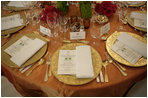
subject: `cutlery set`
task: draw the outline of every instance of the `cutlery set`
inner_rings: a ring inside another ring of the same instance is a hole
[[[114,58],[110,57],[110,56],[106,51],[106,56],[108,60],[104,60],[102,63],[103,68],[104,66],[105,72],[104,78],[103,80],[102,68],[99,74],[96,78],[96,81],[99,82],[109,82],[107,73],[107,69],[106,68],[109,63],[111,63],[120,71],[123,76],[127,76],[127,73],[125,71],[127,70],[116,61],[112,59]],[[100,76],[100,81],[99,79]],[[105,80],[104,81],[104,79],[105,79]]]

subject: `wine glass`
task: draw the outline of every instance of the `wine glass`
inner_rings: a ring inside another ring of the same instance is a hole
[[[54,40],[53,41],[53,43],[54,45],[58,43],[58,42],[57,38],[59,34],[58,35],[59,29],[59,18],[56,12],[52,12],[54,13],[48,13],[47,16],[47,23],[49,27],[49,30],[50,28],[52,33],[51,36]]]
[[[61,19],[60,23],[63,35],[63,40],[66,40],[66,34],[69,28],[69,23],[68,25],[69,18],[66,16],[62,16]]]
[[[126,2],[117,1],[116,3],[118,10],[119,22],[120,20],[123,24],[127,24],[126,18],[127,12],[128,4],[126,4]],[[122,31],[124,31],[125,30],[123,26],[119,26],[118,29]]]
[[[99,35],[99,31],[96,27],[95,19],[95,15],[93,15],[91,19],[90,31],[91,37],[95,40],[92,41],[92,45],[98,46],[97,45],[99,44],[95,41],[100,37]]]

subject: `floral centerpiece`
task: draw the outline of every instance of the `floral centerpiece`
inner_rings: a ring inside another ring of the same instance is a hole
[[[47,23],[47,20],[48,18],[47,17],[49,17],[50,20],[51,22],[55,22],[56,21],[56,18],[59,18],[62,15],[62,12],[57,9],[54,6],[49,6],[47,7],[41,12],[40,16],[42,21],[45,21]],[[56,13],[56,16],[55,16]],[[56,17],[56,18],[55,17]]]
[[[97,13],[101,15],[104,15],[108,17],[110,17],[112,14],[113,16],[113,12],[114,14],[117,8],[116,4],[114,4],[110,1],[104,1],[101,3],[97,3],[95,7],[96,14]]]

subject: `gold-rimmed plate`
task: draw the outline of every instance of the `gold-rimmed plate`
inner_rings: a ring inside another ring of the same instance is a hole
[[[18,31],[23,28],[26,24],[27,20],[24,14],[16,13],[12,13],[7,15],[1,16],[3,17],[12,16],[13,15],[20,14],[20,18],[23,19],[23,25],[18,27],[10,28],[12,29],[3,30],[1,31],[1,35],[5,35],[14,33]]]
[[[128,13],[126,17],[127,19],[128,24],[129,24],[136,29],[142,31],[147,32],[147,28],[143,28],[134,26],[134,20],[130,17],[131,13]],[[145,11],[132,11],[134,12],[146,14],[148,13]]]
[[[58,67],[59,49],[60,50],[73,50],[77,47],[75,46],[81,46],[86,44],[78,43],[72,43],[70,44],[64,44],[63,46],[56,50],[56,52],[52,55],[51,60],[51,70],[54,76],[60,81],[66,84],[73,85],[80,85],[85,84],[95,79],[98,75],[101,69],[102,65],[102,60],[100,55],[92,46],[91,49],[92,59],[94,72],[94,76],[93,78],[79,79],[75,77],[77,76],[67,75],[60,75],[57,73]]]
[[[120,63],[128,66],[134,67],[138,67],[145,66],[147,63],[147,59],[143,58],[143,57],[140,59],[139,60],[136,64],[132,64],[127,61],[120,56],[112,50],[111,49],[110,47],[113,45],[119,35],[123,33],[121,32],[116,32],[118,31],[115,32],[111,35],[109,36],[106,42],[106,47],[107,51],[112,58],[113,58]],[[133,33],[127,32],[128,34],[141,41],[145,43],[146,45],[147,42],[144,38],[138,35]]]
[[[46,42],[48,42],[44,39],[46,38],[44,38],[38,34],[30,33],[26,34],[21,34],[16,36],[11,39],[3,46],[2,45],[1,52],[1,59],[4,64],[10,67],[17,68],[25,67],[39,60],[45,53],[47,49],[47,44],[45,45],[36,53],[28,60],[21,66],[20,67],[14,63],[9,59],[12,57],[5,52],[4,51],[4,50],[14,43],[23,36],[25,35],[26,36],[32,39],[37,38],[38,38]]]

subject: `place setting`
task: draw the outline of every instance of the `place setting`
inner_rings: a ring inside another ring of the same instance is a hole
[[[115,60],[122,64],[132,67],[138,67],[145,66],[147,63],[147,50],[146,52],[147,48],[146,45],[147,41],[142,37],[136,34],[128,32],[119,32],[115,31],[112,35],[109,36],[106,42],[106,48],[109,55]]]
[[[17,36],[12,38],[4,45],[3,45],[1,49],[2,49],[2,62],[8,66],[14,68],[20,68],[25,67],[31,64],[32,64],[40,59],[45,53],[47,49],[47,40],[44,39],[44,38],[37,34],[32,33],[32,35],[30,32],[29,34],[25,34],[17,35]],[[32,49],[31,47],[33,46],[34,48]]]
[[[1,31],[1,35],[6,35],[14,33],[18,31],[24,27],[26,25],[27,21],[26,16],[25,18],[24,14],[16,13],[12,13],[7,15],[2,16],[1,23],[2,24]]]

